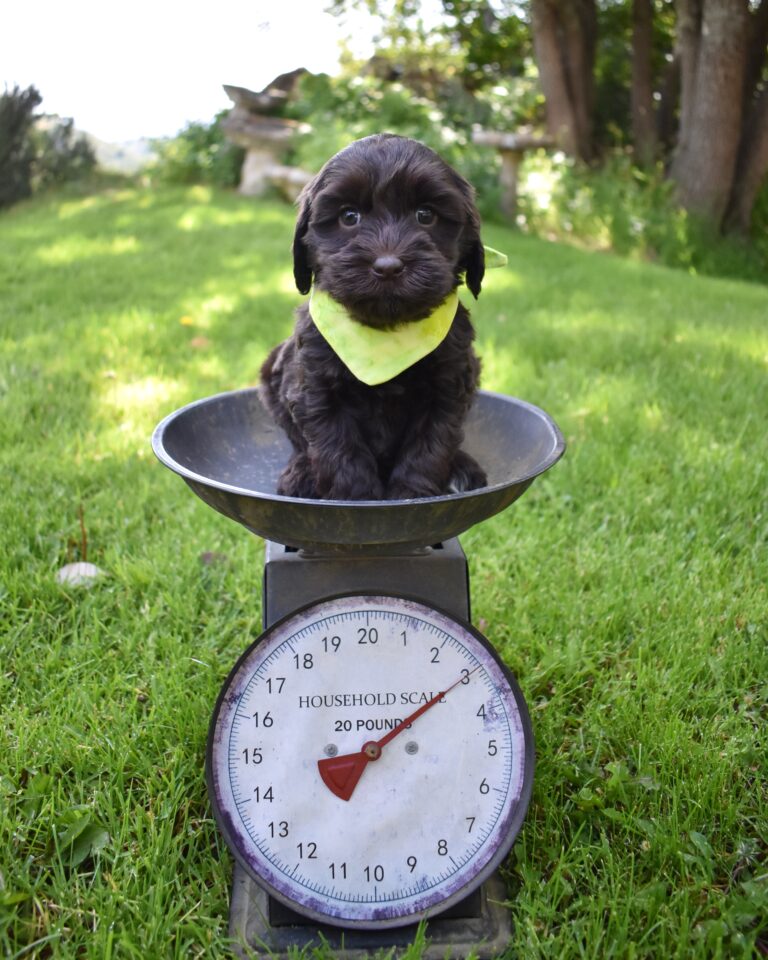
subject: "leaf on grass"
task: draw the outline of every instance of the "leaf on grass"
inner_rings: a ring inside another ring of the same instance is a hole
[[[98,822],[93,822],[90,812],[83,813],[78,808],[74,808],[62,817],[64,828],[57,836],[57,844],[62,861],[66,865],[70,867],[76,867],[105,847],[110,839],[108,832]]]
[[[605,790],[607,795],[614,798],[621,798],[624,794],[624,788],[632,783],[632,778],[626,765],[620,761],[615,761],[606,764],[605,769],[608,772],[609,776],[605,784]]]
[[[67,564],[59,569],[56,574],[56,579],[60,584],[89,587],[93,585],[100,577],[105,576],[105,572],[92,563],[86,562],[78,562]]]
[[[599,809],[603,809],[605,801],[600,795],[593,792],[590,788],[585,786],[579,792],[576,796],[576,803],[579,809],[585,811]]]
[[[625,763],[621,761],[614,761],[607,764],[604,769],[608,776],[605,785],[606,794],[612,797],[622,799],[630,792],[637,788],[641,788],[649,792],[658,790],[661,786],[648,775],[633,776]]]
[[[73,816],[69,814],[62,818],[65,824],[62,830],[58,834],[58,840],[59,844],[62,848],[72,844],[77,837],[83,832],[90,822],[90,813],[86,813]],[[76,812],[73,809],[72,813]]]
[[[731,915],[737,927],[744,930],[758,922],[764,917],[768,916],[768,885],[752,880],[747,880],[740,884],[741,891],[736,897],[732,897],[729,904]]]
[[[93,822],[86,827],[71,846],[67,863],[73,867],[77,866],[103,849],[108,843],[110,839],[109,833],[102,827]]]
[[[43,801],[50,792],[52,784],[52,779],[51,775],[44,773],[37,773],[28,781],[21,804],[21,810],[25,816],[32,817],[38,813]]]
[[[0,907],[10,907],[15,906],[29,899],[31,893],[20,891],[0,890]]]
[[[652,838],[656,836],[657,832],[657,825],[646,819],[640,818],[636,818],[635,822],[637,827],[638,827],[645,833]]]
[[[92,813],[87,806],[73,806],[56,818],[56,843],[50,852],[50,856],[58,856],[66,867],[76,867],[101,850],[109,843],[110,835],[99,822],[94,821]]]
[[[651,904],[663,901],[667,896],[668,891],[666,882],[662,881],[654,881],[637,891],[635,895],[636,899],[644,905]]]
[[[635,778],[634,782],[639,786],[643,787],[647,791],[651,792],[660,790],[660,784],[654,780],[649,776],[642,776]]]
[[[696,939],[703,941],[712,951],[712,954],[721,952],[716,949],[728,935],[729,931],[727,923],[723,920],[719,918],[713,918],[701,922],[695,925],[693,933]]]
[[[705,860],[710,861],[714,858],[714,852],[706,837],[701,833],[694,831],[689,831],[689,837],[694,846]]]
[[[602,810],[603,817],[604,816],[613,822],[627,824],[630,822],[630,818],[624,812],[612,807],[607,807]]]

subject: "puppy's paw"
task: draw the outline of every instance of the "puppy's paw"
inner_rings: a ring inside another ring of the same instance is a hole
[[[432,483],[426,482],[417,478],[410,478],[402,480],[393,477],[387,487],[386,494],[386,498],[390,500],[406,500],[432,497],[440,495],[441,491]]]
[[[384,487],[378,477],[358,475],[360,476],[338,477],[325,494],[325,499],[358,501],[367,500],[379,500],[384,499],[385,495]]]
[[[485,473],[473,457],[463,451],[459,450],[454,458],[449,484],[448,493],[458,493],[476,489],[487,485],[487,477]]]
[[[278,480],[277,491],[278,495],[307,499],[319,499],[309,459],[305,454],[294,454]]]

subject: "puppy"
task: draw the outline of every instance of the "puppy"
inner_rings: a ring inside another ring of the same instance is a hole
[[[290,438],[294,451],[278,482],[277,493],[292,497],[339,500],[400,500],[436,496],[486,485],[485,473],[461,448],[463,423],[478,385],[479,362],[472,348],[474,334],[467,311],[454,294],[462,281],[477,298],[486,267],[473,188],[432,150],[413,140],[382,133],[355,142],[329,160],[302,192],[293,246],[295,284],[306,295],[314,283],[312,300],[298,309],[293,335],[273,350],[262,367],[260,392],[263,403]],[[432,349],[394,376],[376,369],[379,353],[384,357],[398,341],[434,324],[441,315],[447,331]],[[321,297],[348,325],[335,350],[330,343],[334,336],[320,332]],[[340,349],[345,336],[362,337],[356,348],[375,369],[368,377]],[[366,336],[376,341],[368,350]]]

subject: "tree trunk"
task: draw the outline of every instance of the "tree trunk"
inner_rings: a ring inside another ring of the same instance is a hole
[[[681,49],[683,69],[680,138],[672,170],[680,202],[685,208],[706,218],[720,226],[727,207],[732,187],[742,126],[745,64],[747,50],[749,15],[747,0],[704,0],[700,28],[697,41],[687,36]],[[696,0],[680,0],[681,13],[687,13]],[[691,20],[680,23],[681,30],[689,31]],[[692,55],[695,60],[695,74],[691,66]]]
[[[768,0],[763,0],[750,19],[750,32],[745,75],[744,120],[732,192],[725,223],[727,229],[743,233],[749,232],[753,206],[762,183],[768,173],[768,86],[758,87],[766,60],[766,44],[768,40]],[[756,87],[759,91],[755,97]]]
[[[569,92],[574,112],[579,152],[578,156],[584,160],[590,160],[593,155],[592,133],[594,106],[594,68],[597,30],[596,9],[594,0],[564,0],[560,3],[561,31],[561,46]]]
[[[748,233],[755,201],[760,188],[768,173],[768,86],[765,86],[747,114],[728,213],[726,219],[726,229],[743,233]]]
[[[763,0],[750,18],[750,36],[748,42],[748,50],[745,77],[745,105],[748,110],[757,85],[760,83],[763,68],[766,58],[766,48],[768,44],[768,0]]]
[[[632,133],[636,160],[642,166],[650,166],[654,159],[656,151],[656,132],[654,111],[652,65],[652,29],[653,7],[652,0],[633,0],[632,9],[633,22],[632,43],[631,111],[632,119]]]
[[[578,155],[578,141],[575,117],[570,99],[565,71],[561,56],[558,33],[558,20],[555,7],[547,0],[532,0],[531,9],[533,40],[540,81],[545,101],[547,128],[548,132],[562,149],[571,156]]]
[[[594,0],[531,0],[531,17],[534,47],[542,89],[545,99],[548,132],[565,152],[587,162],[592,156],[593,71],[596,29],[596,13]]]
[[[705,0],[677,0],[677,25],[675,49],[675,57],[679,64],[680,90],[680,113],[676,156],[682,156],[686,148],[685,140],[691,129],[693,110],[697,86],[697,69],[701,36],[702,4]],[[673,177],[677,171],[673,159]]]

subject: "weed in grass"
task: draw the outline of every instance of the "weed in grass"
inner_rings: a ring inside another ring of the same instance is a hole
[[[551,245],[493,226],[484,239],[510,255],[510,269],[492,273],[474,310],[486,388],[523,397],[552,413],[569,440],[566,457],[513,508],[465,534],[476,617],[517,675],[532,711],[538,761],[531,812],[505,869],[514,934],[509,957],[750,957],[768,945],[768,794],[763,730],[768,719],[768,512],[766,508],[768,292],[760,286],[713,280]],[[4,483],[0,512],[4,541],[0,580],[0,947],[9,957],[185,958],[225,952],[230,860],[211,819],[202,778],[206,730],[218,689],[237,657],[260,631],[261,543],[202,504],[150,455],[149,436],[164,414],[201,396],[254,383],[267,350],[290,332],[294,304],[289,251],[294,213],[287,207],[206,190],[169,188],[151,192],[123,188],[88,197],[43,198],[14,208],[0,219],[0,461]],[[57,585],[55,570],[83,552],[81,508],[89,559],[108,574],[86,589]]]

